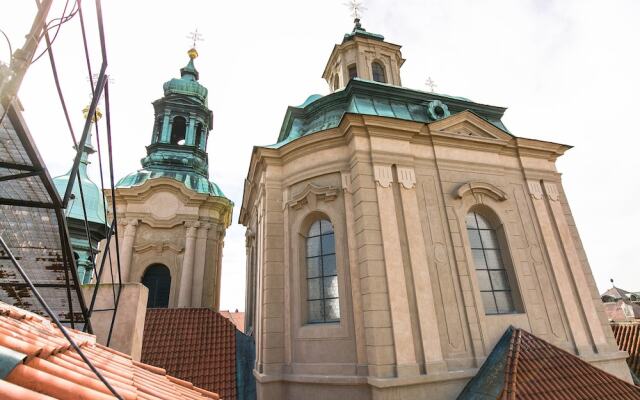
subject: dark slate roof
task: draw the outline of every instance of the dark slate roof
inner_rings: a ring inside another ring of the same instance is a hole
[[[177,308],[173,309],[148,309],[145,322],[141,361],[163,368],[169,373],[181,379],[187,380],[199,387],[218,393],[222,399],[231,400],[237,398],[236,371],[236,329],[233,323],[218,313],[206,308]]]
[[[476,375],[466,386],[457,400],[502,400],[511,399],[546,400],[640,399],[640,388],[626,382],[535,336],[521,329],[510,327],[505,333]]]
[[[620,350],[627,351],[630,356],[626,359],[636,385],[640,385],[640,323],[636,322],[634,323],[611,323],[612,329]]]
[[[432,122],[463,111],[469,110],[505,132],[509,133],[501,120],[506,108],[480,104],[465,98],[427,92],[356,78],[352,78],[345,88],[325,96],[312,95],[300,106],[288,108],[278,138],[278,142],[270,147],[279,147],[295,139],[320,131],[337,127],[345,113],[381,116],[425,123]],[[437,104],[445,110],[440,115],[434,114],[432,109]]]

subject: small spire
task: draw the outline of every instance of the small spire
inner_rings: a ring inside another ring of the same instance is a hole
[[[192,45],[187,53],[190,59],[189,63],[181,69],[181,76],[189,75],[193,77],[197,81],[199,78],[199,74],[195,67],[193,60],[199,56],[198,52],[196,49],[196,45],[198,41],[203,41],[204,39],[201,33],[199,33],[197,27],[194,31],[189,33],[186,37],[192,41]]]
[[[616,288],[615,287],[614,282],[614,279],[612,278],[610,278],[610,283],[611,281],[612,287]]]
[[[351,0],[343,4],[351,10],[351,15],[354,19],[354,27],[353,32],[358,31],[356,30],[363,31],[367,31],[361,26],[360,20],[362,13],[366,8],[362,5],[362,1],[356,0]]]

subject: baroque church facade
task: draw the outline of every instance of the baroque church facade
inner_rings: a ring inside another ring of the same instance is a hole
[[[498,341],[511,326],[522,329],[627,381],[631,381],[623,352],[617,350],[555,163],[571,146],[515,136],[501,121],[505,108],[476,103],[468,99],[414,90],[401,86],[400,69],[404,61],[399,46],[385,41],[381,35],[367,32],[356,19],[356,25],[332,51],[323,74],[332,92],[325,96],[311,96],[303,105],[287,109],[276,145],[253,148],[238,221],[246,227],[247,273],[246,332],[254,336],[256,348],[255,371],[258,399],[290,399],[339,397],[352,399],[455,398],[483,364]]]

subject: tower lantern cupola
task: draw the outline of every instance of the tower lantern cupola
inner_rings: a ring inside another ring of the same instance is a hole
[[[323,77],[329,85],[331,92],[343,89],[353,77],[397,86],[401,86],[400,69],[404,61],[400,50],[401,46],[384,41],[384,37],[379,34],[368,32],[362,27],[360,20],[357,16],[354,21],[354,27],[352,32],[346,34],[341,44],[335,45],[324,71]]]
[[[180,78],[173,78],[163,84],[164,96],[153,102],[155,116],[150,145],[147,148],[147,156],[141,160],[143,169],[127,176],[119,182],[117,186],[137,186],[147,180],[162,176],[168,177],[181,181],[189,188],[199,192],[217,196],[224,196],[218,187],[208,180],[209,172],[207,145],[208,137],[213,125],[213,113],[208,107],[208,89],[199,83],[199,74],[193,61],[199,56],[194,47],[187,52],[189,59],[187,65],[180,69]]]

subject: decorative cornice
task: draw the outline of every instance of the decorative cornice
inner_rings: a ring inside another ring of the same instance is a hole
[[[469,194],[473,195],[475,197],[479,195],[484,195],[489,197],[497,201],[504,201],[508,199],[507,193],[495,186],[486,182],[472,181],[459,186],[456,192],[456,198],[462,198]]]
[[[295,209],[299,209],[310,203],[310,199],[313,204],[319,200],[327,202],[332,201],[338,196],[338,189],[334,187],[320,187],[313,184],[308,184],[301,192],[291,197],[293,198],[286,204]]]
[[[393,181],[393,176],[392,172],[391,165],[374,165],[374,179],[381,187],[386,188],[390,187],[390,186]]]

